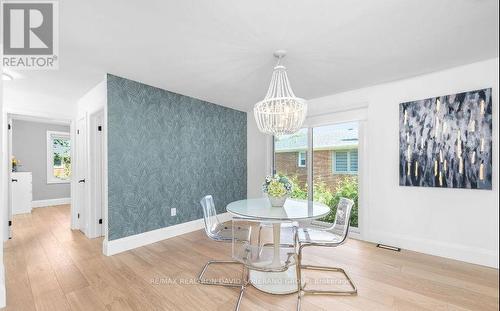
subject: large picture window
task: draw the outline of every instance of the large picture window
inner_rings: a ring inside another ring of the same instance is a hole
[[[336,124],[305,128],[292,135],[285,135],[274,138],[274,173],[288,177],[293,182],[293,189],[291,197],[297,199],[311,199],[326,204],[331,208],[331,213],[321,220],[329,222],[335,222],[336,208],[340,198],[344,197],[353,200],[355,204],[352,211],[350,223],[353,228],[358,228],[358,158],[359,126],[358,122],[349,122]]]
[[[66,132],[47,131],[47,183],[66,183],[70,182],[71,174],[71,145],[70,134]]]

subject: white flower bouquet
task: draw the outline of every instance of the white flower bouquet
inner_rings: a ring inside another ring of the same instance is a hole
[[[262,187],[263,192],[267,194],[272,206],[278,207],[282,207],[289,196],[292,192],[293,188],[293,184],[291,182],[286,176],[278,175],[273,176],[269,175],[266,177]]]

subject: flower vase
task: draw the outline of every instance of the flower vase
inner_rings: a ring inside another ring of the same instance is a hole
[[[269,196],[268,194],[268,197],[272,207],[283,207],[288,197],[287,195],[281,197],[277,197]]]

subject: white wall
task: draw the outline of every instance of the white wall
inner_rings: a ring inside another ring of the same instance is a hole
[[[43,84],[47,83],[47,77],[55,73],[41,71],[37,73],[31,72],[29,77],[26,77],[26,74],[17,72],[12,73],[17,77],[14,80],[5,82],[3,92],[4,106],[4,110],[10,113],[28,116],[33,116],[59,120],[72,120],[76,111],[76,101],[70,101],[58,95],[67,93],[67,90],[61,85],[59,93],[49,93],[43,88]]]
[[[489,60],[430,74],[309,100],[309,123],[313,119],[335,119],[338,114],[345,114],[337,111],[351,111],[347,114],[356,119],[366,119],[365,139],[366,145],[366,170],[362,171],[366,185],[363,212],[364,226],[362,236],[365,240],[397,246],[411,250],[460,260],[498,268],[499,236],[498,173],[498,111],[499,59]],[[399,154],[398,139],[399,131],[399,103],[414,100],[484,88],[493,87],[493,101],[494,117],[493,124],[494,160],[493,190],[442,189],[409,187],[399,187]],[[263,165],[259,157],[252,155],[257,161],[251,161],[249,149],[249,173],[262,171]],[[249,145],[262,146],[256,140],[262,139],[254,133],[249,131]],[[249,180],[249,189],[254,186],[256,175],[253,180]],[[367,109],[353,109],[367,105]],[[249,126],[255,123],[249,120]],[[358,111],[364,116],[356,115]]]
[[[47,131],[70,132],[70,126],[68,125],[35,122],[15,119],[11,121],[12,127],[12,154],[21,164],[18,171],[27,172],[32,172],[33,179],[32,181],[33,201],[60,199],[68,199],[71,197],[70,188],[70,183],[47,183]]]
[[[261,185],[266,175],[271,173],[270,169],[271,165],[271,157],[270,152],[272,140],[271,140],[270,136],[262,134],[258,129],[254,117],[253,112],[248,112],[247,115],[247,198],[258,198],[263,196]]]
[[[4,96],[5,104],[4,108],[10,112],[16,111],[14,112],[18,114],[27,115],[45,116],[50,111],[50,117],[56,119],[71,119],[74,115],[76,107],[75,102],[71,102],[69,103],[60,98],[42,93],[37,93],[30,91],[13,89],[13,87],[5,87],[5,92]],[[10,83],[16,83],[20,82],[15,80],[6,82]]]
[[[107,93],[106,88],[107,86],[105,76],[103,80],[91,89],[78,100],[77,105],[77,117],[84,116],[87,112],[87,114],[91,114],[100,110],[104,108],[107,98],[106,100]]]

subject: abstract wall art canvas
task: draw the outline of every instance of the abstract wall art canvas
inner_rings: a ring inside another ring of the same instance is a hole
[[[492,189],[492,88],[479,90],[409,102],[400,104],[399,115],[400,119],[399,178],[401,186],[438,187],[445,188]]]

